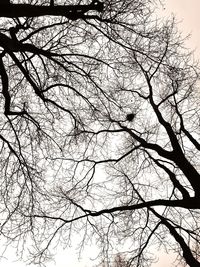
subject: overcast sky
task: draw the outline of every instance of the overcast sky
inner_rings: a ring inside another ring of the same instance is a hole
[[[166,0],[166,13],[171,13],[172,12],[176,14],[178,19],[180,22],[180,27],[184,34],[191,33],[191,38],[188,42],[188,44],[192,49],[196,49],[196,56],[200,56],[200,26],[199,28],[200,22],[200,17],[199,13],[200,9],[200,0]],[[76,253],[73,249],[68,251],[64,251],[60,250],[55,260],[55,264],[49,264],[46,266],[51,267],[86,267],[86,261],[82,260],[78,265]],[[13,255],[9,255],[9,258],[1,261],[0,263],[2,267],[26,267],[22,262],[13,262]],[[172,267],[172,261],[170,257],[164,256],[159,262],[151,267]],[[90,248],[90,250],[87,250],[87,256],[84,254],[82,258],[89,258],[94,255]],[[92,263],[87,265],[87,267],[92,267]],[[15,252],[13,250],[12,254]]]
[[[183,32],[184,36],[185,35],[189,33],[191,34],[191,38],[188,41],[188,45],[192,47],[192,49],[196,49],[196,56],[197,54],[199,58],[200,56],[200,26],[199,28],[200,22],[200,17],[199,13],[200,7],[200,0],[165,0],[166,4],[166,8],[167,12],[173,12],[176,16],[180,22],[179,26]]]

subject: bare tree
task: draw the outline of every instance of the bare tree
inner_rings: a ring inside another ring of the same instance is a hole
[[[152,252],[159,248],[172,249],[177,255],[177,259],[192,267],[200,266],[199,257],[199,244],[200,240],[199,223],[200,194],[199,153],[200,148],[199,137],[199,65],[193,61],[191,55],[184,47],[184,42],[177,30],[175,20],[159,21],[153,13],[155,3],[145,0],[111,0],[104,3],[99,1],[62,1],[52,4],[45,1],[16,1],[11,3],[2,5],[0,12],[1,20],[0,43],[1,111],[0,132],[1,158],[0,162],[1,174],[0,194],[1,212],[1,235],[5,237],[8,245],[16,241],[20,257],[27,256],[32,263],[41,263],[48,259],[53,247],[57,244],[69,245],[76,231],[82,236],[81,248],[87,241],[94,240],[100,249],[100,256],[109,259],[109,255],[118,251],[125,251],[129,265],[141,267],[150,266],[155,259]],[[30,247],[25,246],[27,239]]]
[[[118,254],[115,254],[113,258],[112,257],[109,263],[110,266],[115,267],[126,267],[130,266],[128,262],[124,256],[120,253],[116,253]],[[106,264],[105,261],[102,261],[99,266],[103,266],[101,267],[107,266],[107,262]]]

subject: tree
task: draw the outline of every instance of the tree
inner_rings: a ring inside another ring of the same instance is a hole
[[[129,265],[128,261],[126,260],[124,256],[119,253],[116,254],[116,256],[115,254],[113,259],[111,259],[110,264],[110,266],[117,267],[128,267]],[[106,266],[106,264],[104,261],[99,265],[102,266]]]
[[[125,251],[131,266],[150,266],[153,261],[152,250],[161,247],[172,250],[177,253],[178,259],[191,267],[200,266],[199,257],[199,244],[200,240],[199,225],[200,191],[199,158],[199,71],[198,64],[192,61],[191,55],[184,47],[184,41],[178,33],[174,19],[160,22],[153,13],[155,2],[143,0],[96,1],[88,2],[84,1],[62,2],[51,6],[44,1],[30,1],[26,4],[21,1],[2,5],[0,12],[1,20],[0,45],[1,49],[0,66],[1,88],[1,120],[0,124],[1,156],[1,200],[1,235],[6,237],[8,244],[15,241],[22,256],[26,255],[32,263],[41,263],[49,258],[49,253],[56,244],[68,245],[77,230],[82,237],[81,245],[90,240],[95,240],[104,259],[117,251]],[[25,246],[27,239],[30,247]]]

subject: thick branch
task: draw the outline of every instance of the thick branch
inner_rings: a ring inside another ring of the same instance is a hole
[[[9,87],[8,78],[4,65],[2,57],[0,57],[0,73],[2,85],[2,93],[5,101],[4,108],[4,114],[7,115],[20,115],[25,114],[25,112],[24,110],[20,111],[11,111],[11,97],[9,91]]]
[[[30,52],[30,53],[43,55],[49,58],[52,56],[56,56],[59,54],[52,53],[46,50],[45,50],[38,48],[32,44],[27,43],[23,43],[15,38],[11,38],[6,35],[2,33],[0,33],[0,46],[4,48],[6,50],[4,51],[21,52]]]
[[[173,153],[172,151],[168,151],[164,149],[160,146],[156,144],[147,142],[147,141],[133,132],[132,130],[118,122],[117,122],[120,127],[128,133],[136,140],[140,143],[142,147],[152,150],[156,151],[159,155],[167,159],[172,160],[173,160]]]
[[[103,10],[103,3],[102,3],[98,1],[93,1],[91,4],[87,5],[73,5],[51,6],[43,6],[35,5],[23,4],[19,4],[1,5],[0,12],[0,17],[32,17],[36,17],[49,15],[54,16],[64,16],[68,18],[73,20],[81,18],[83,18],[85,13],[93,10],[98,12],[102,12]]]
[[[190,183],[195,192],[195,196],[200,196],[200,175],[193,165],[189,162],[185,156],[183,151],[182,150],[176,135],[173,130],[172,126],[164,119],[158,107],[159,106],[155,104],[153,97],[153,90],[150,79],[147,74],[148,73],[144,72],[145,77],[148,85],[150,94],[149,95],[149,100],[152,107],[156,115],[159,122],[165,129],[167,133],[171,143],[173,150],[173,154],[172,152],[173,157],[171,159],[174,161],[184,174]]]
[[[137,204],[131,205],[127,205],[115,207],[108,209],[104,209],[97,211],[91,211],[82,207],[80,204],[78,204],[74,201],[68,198],[68,200],[70,200],[72,204],[81,210],[84,214],[76,217],[66,219],[62,217],[58,216],[50,216],[45,214],[39,215],[35,214],[30,217],[47,218],[53,220],[60,220],[66,223],[70,223],[77,220],[91,216],[92,217],[96,217],[107,214],[111,214],[117,212],[124,211],[137,210],[141,209],[146,208],[153,210],[152,207],[160,206],[171,207],[175,207],[175,208],[179,207],[189,209],[199,209],[200,207],[200,203],[199,199],[193,198],[192,197],[188,200],[165,200],[161,199],[144,202]]]
[[[176,177],[175,173],[174,173],[168,168],[164,165],[159,162],[160,161],[152,157],[150,153],[147,152],[149,151],[145,151],[148,155],[153,161],[156,165],[163,169],[168,175],[170,179],[174,186],[174,188],[177,188],[181,193],[184,199],[185,198],[190,198],[190,196],[188,192],[185,188],[179,181]]]
[[[167,227],[171,234],[180,246],[183,252],[183,256],[187,263],[190,267],[200,267],[200,263],[195,259],[189,247],[186,243],[184,239],[176,230],[174,226],[169,223],[169,221],[152,209],[150,209],[161,221],[161,223]]]
[[[189,209],[199,209],[200,207],[200,203],[199,199],[194,197],[190,197],[189,199],[175,200],[167,200],[161,199],[144,202],[138,204],[130,205],[126,205],[112,208],[108,209],[104,209],[96,212],[91,212],[90,215],[95,217],[103,214],[116,212],[118,211],[135,210],[143,208],[148,208],[157,206],[174,207],[179,207]]]

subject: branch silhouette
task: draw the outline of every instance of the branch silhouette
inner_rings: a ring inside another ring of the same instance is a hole
[[[36,17],[49,15],[52,16],[63,16],[69,19],[74,20],[82,18],[84,18],[84,14],[90,11],[104,12],[103,11],[104,7],[103,3],[97,0],[95,0],[90,3],[92,4],[84,5],[72,5],[44,6],[37,5],[23,4],[1,4],[0,13],[0,17],[8,17],[12,18],[15,17],[15,18],[20,17]]]

